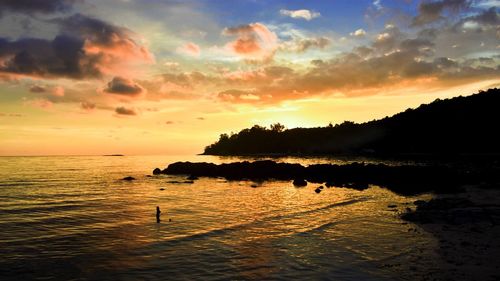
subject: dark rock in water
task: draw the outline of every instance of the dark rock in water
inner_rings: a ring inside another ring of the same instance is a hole
[[[297,187],[302,187],[307,186],[307,181],[303,179],[298,178],[293,180],[293,185]]]
[[[187,177],[187,180],[191,180],[192,181],[200,179],[198,177],[194,175],[189,175],[191,176]]]
[[[325,186],[328,188],[336,186],[335,185],[335,183],[331,181],[329,181],[325,183]]]
[[[259,186],[256,184],[251,184],[252,189],[253,188],[257,188]]]
[[[165,188],[161,188],[158,190],[162,191],[166,189]]]
[[[417,200],[412,203],[417,206],[421,206],[427,203],[426,201],[422,200]]]
[[[137,179],[131,176],[127,176],[127,177],[122,178],[122,180],[128,181],[132,181]]]
[[[172,181],[167,181],[167,183],[172,184],[192,184],[195,182],[193,181],[187,180],[183,181],[171,180]]]
[[[397,207],[397,205],[393,204],[389,205],[387,207],[392,209]]]
[[[323,189],[324,187],[323,186],[319,186],[319,187],[315,189],[315,192],[319,194]]]
[[[162,169],[156,168],[153,170],[153,175],[156,175],[161,174],[162,171],[160,170]]]
[[[284,163],[264,160],[251,162],[247,161],[221,164],[180,162],[172,163],[165,169],[161,171],[162,174],[204,177],[223,178],[227,180],[249,180],[259,182],[266,180],[280,180],[293,181],[293,185],[297,187],[303,187],[310,183],[326,183],[326,187],[345,187],[360,190],[368,189],[370,184],[380,186],[402,195],[413,195],[428,192],[460,192],[460,186],[467,184],[473,184],[482,182],[489,183],[495,183],[500,182],[500,167],[495,166],[478,169],[466,173],[462,172],[462,168],[458,168],[442,165],[410,165],[392,166],[381,164],[352,163],[343,165],[331,164],[313,164],[308,166],[292,163]]]
[[[146,175],[146,177],[153,177],[150,175]]]
[[[356,189],[354,190],[359,190],[361,191],[369,188],[369,185],[366,183],[358,183],[354,182],[353,184],[352,182],[350,183],[344,184],[343,186],[347,188]]]

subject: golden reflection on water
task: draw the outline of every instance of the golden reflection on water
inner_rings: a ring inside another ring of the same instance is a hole
[[[432,237],[422,232],[417,235],[408,232],[409,226],[403,225],[397,214],[386,206],[396,204],[402,211],[415,200],[429,195],[408,198],[396,195],[380,187],[375,187],[362,191],[340,188],[325,188],[319,195],[313,191],[319,184],[311,184],[303,188],[294,188],[290,182],[276,181],[263,182],[254,187],[252,182],[202,178],[191,184],[173,184],[168,181],[183,181],[183,177],[156,176],[146,177],[154,167],[163,167],[169,160],[162,157],[86,157],[60,158],[26,157],[21,159],[0,159],[6,168],[0,172],[4,183],[0,190],[1,227],[6,230],[0,236],[0,241],[5,259],[0,264],[7,267],[27,263],[40,272],[47,272],[63,257],[68,266],[53,270],[65,276],[93,278],[108,274],[108,278],[134,276],[140,279],[158,276],[186,279],[200,278],[255,279],[267,279],[279,277],[329,279],[336,276],[346,279],[366,279],[382,274],[394,274],[395,270],[381,269],[382,264],[401,263],[417,256],[416,251],[431,251],[436,244]],[[162,223],[156,224],[155,213],[156,205],[162,209]],[[128,175],[136,177],[136,181],[128,182],[119,180]]]

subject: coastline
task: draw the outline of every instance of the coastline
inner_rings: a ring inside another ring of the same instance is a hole
[[[497,185],[486,189],[475,186],[467,186],[464,193],[441,195],[435,195],[435,199],[425,202],[414,202],[418,205],[415,210],[406,211],[402,213],[402,219],[416,224],[424,231],[433,235],[439,244],[435,254],[439,257],[440,263],[435,265],[435,269],[422,279],[433,280],[498,280],[500,276],[497,263],[500,256],[500,213],[500,204],[497,199],[500,195],[500,191]]]

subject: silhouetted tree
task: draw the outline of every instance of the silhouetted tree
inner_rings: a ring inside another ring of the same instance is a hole
[[[276,124],[272,124],[270,127],[273,132],[277,132],[279,133],[285,130],[285,126],[279,123],[274,123]]]
[[[272,124],[269,130],[264,127],[256,125],[249,129],[243,129],[239,133],[228,135],[223,133],[217,142],[205,148],[205,154],[222,155],[265,154],[270,153],[293,154],[360,154],[368,152],[385,155],[390,154],[447,154],[470,153],[500,153],[500,137],[496,130],[500,120],[500,114],[497,113],[500,102],[500,90],[495,88],[474,95],[443,100],[437,99],[429,104],[424,104],[415,109],[409,109],[389,117],[360,124],[348,120],[334,126],[330,124],[326,127],[285,129],[283,125],[279,123]]]

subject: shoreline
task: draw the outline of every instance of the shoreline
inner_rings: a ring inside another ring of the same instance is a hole
[[[438,244],[436,253],[440,260],[435,269],[427,275],[428,279],[447,280],[500,280],[500,273],[497,268],[497,262],[500,257],[500,214],[500,204],[497,199],[500,195],[500,191],[497,184],[494,188],[487,189],[469,185],[463,193],[457,194],[437,195],[429,201],[415,201],[416,209],[408,210],[400,216],[404,220],[416,224],[424,231],[434,236]]]

